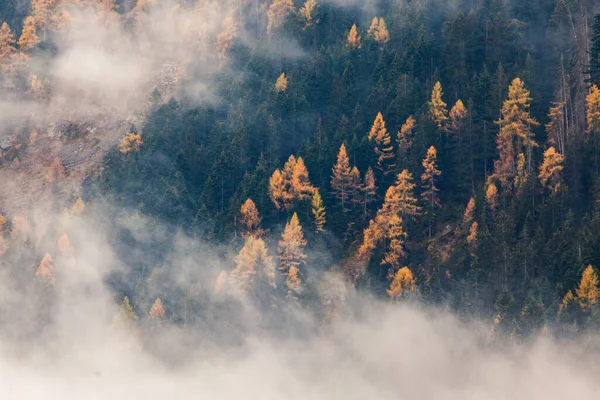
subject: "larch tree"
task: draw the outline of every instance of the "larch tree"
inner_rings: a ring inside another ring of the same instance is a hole
[[[564,155],[566,151],[567,135],[567,130],[565,124],[565,102],[553,102],[548,114],[549,121],[546,127],[546,131],[549,137],[549,143],[556,146],[559,153]]]
[[[155,301],[151,307],[148,313],[149,318],[154,322],[157,323],[161,323],[165,315],[165,309],[161,300],[158,296]]]
[[[371,22],[370,26],[367,31],[367,35],[373,39],[374,39],[376,33],[378,29],[379,23],[379,19],[378,17],[374,17]]]
[[[600,89],[594,84],[586,98],[586,110],[587,132],[587,139],[588,143],[591,143],[594,149],[594,157],[595,169],[597,173],[600,171],[600,161],[599,157],[600,149]]]
[[[55,283],[55,279],[53,271],[53,262],[52,258],[49,253],[46,253],[42,259],[35,274],[37,278],[46,284],[53,287]]]
[[[36,33],[36,25],[35,20],[32,16],[28,16],[25,20],[23,26],[22,32],[18,42],[20,49],[24,51],[28,51],[32,50],[36,48],[40,41],[40,40]]]
[[[135,153],[139,152],[144,142],[143,141],[140,133],[128,133],[120,142],[119,146],[119,150],[121,154],[126,155],[132,152]]]
[[[578,287],[576,290],[577,300],[581,309],[585,312],[589,312],[598,302],[600,295],[599,282],[597,273],[591,265],[588,266],[583,273]]]
[[[549,147],[544,153],[544,159],[539,172],[538,176],[542,185],[550,191],[552,195],[556,194],[560,189],[562,181],[562,174],[564,158],[560,153],[558,153],[554,147]]]
[[[291,266],[287,274],[285,282],[287,290],[287,294],[286,297],[288,300],[297,301],[302,292],[302,281],[300,277],[300,272],[298,268]]]
[[[505,186],[509,181],[510,177],[514,176],[516,171],[515,158],[524,149],[528,173],[532,172],[532,156],[533,148],[537,146],[532,128],[540,124],[530,116],[530,104],[531,100],[530,93],[524,86],[524,84],[519,78],[515,78],[509,87],[508,99],[504,101],[502,108],[502,115],[501,119],[495,122],[500,126],[500,131],[497,138],[497,146],[500,157],[495,163],[495,174]]]
[[[370,26],[367,33],[369,37],[371,37],[375,42],[379,44],[380,48],[383,48],[390,39],[390,35],[383,17],[380,18],[374,17]]]
[[[497,186],[493,183],[495,182],[490,181],[487,185],[485,196],[486,200],[486,204],[488,205],[491,210],[495,210],[497,208],[498,204],[498,191]]]
[[[407,235],[403,229],[403,222],[401,217],[395,214],[390,219],[386,235],[387,249],[383,256],[382,265],[389,265],[389,276],[393,277],[400,268],[406,254],[405,253],[404,246]]]
[[[14,36],[8,24],[5,21],[0,28],[0,62],[8,60],[11,55],[17,50],[14,46],[15,42]]]
[[[282,26],[286,19],[294,10],[294,5],[292,0],[273,0],[267,12],[268,21],[267,32],[270,35],[280,27]]]
[[[362,45],[361,41],[361,37],[358,31],[356,24],[353,24],[348,34],[347,39],[347,43],[346,45],[348,48],[355,49],[361,48]]]
[[[302,157],[298,157],[294,166],[291,180],[294,200],[303,201],[312,198],[312,196],[316,190],[314,186],[310,182],[308,171],[305,165],[304,161]]]
[[[413,274],[408,267],[403,267],[397,271],[393,279],[387,292],[390,297],[391,301],[393,302],[403,297],[408,297],[412,295],[416,292],[416,280]]]
[[[269,180],[269,195],[271,199],[275,205],[278,210],[291,208],[291,199],[288,198],[288,194],[284,180],[284,177],[280,169],[276,169],[273,173]]]
[[[369,213],[369,206],[377,200],[377,188],[374,174],[370,166],[365,174],[363,184],[361,187],[361,200],[360,204],[362,208],[363,219],[367,220]]]
[[[43,33],[43,40],[46,41],[46,33],[49,27],[50,28],[52,24],[53,12],[57,2],[57,0],[32,0],[31,7],[31,15],[34,19],[37,28],[41,29]]]
[[[58,238],[57,243],[57,247],[58,249],[60,254],[65,257],[72,257],[74,253],[74,250],[69,238],[67,234],[65,233]]]
[[[291,210],[294,206],[296,201],[303,201],[311,198],[316,189],[311,183],[309,178],[308,171],[302,158],[291,155],[285,164],[283,170],[275,170],[269,181],[269,194],[272,200],[278,209]]]
[[[311,209],[314,219],[315,228],[315,232],[318,233],[324,232],[324,226],[326,222],[326,213],[324,205],[322,199],[318,190],[316,190],[313,196],[311,204]]]
[[[316,18],[317,10],[318,3],[314,0],[306,0],[303,6],[299,9],[298,13],[304,23],[304,29],[305,29],[319,23],[319,19]]]
[[[463,155],[463,139],[468,112],[462,101],[459,99],[455,104],[450,111],[448,120],[444,130],[448,136],[448,140],[451,154],[452,154],[452,169],[456,171],[456,176],[460,183],[464,182],[464,172],[466,169],[467,158]]]
[[[298,216],[295,212],[286,226],[279,242],[278,251],[280,262],[279,268],[284,275],[286,276],[291,267],[299,268],[306,263],[306,256],[304,252],[304,249],[307,243],[304,238],[302,227],[299,222]]]
[[[232,17],[226,17],[223,21],[221,25],[221,29],[220,33],[216,36],[216,46],[218,51],[221,59],[225,59],[233,47],[239,29],[239,25],[236,19]]]
[[[260,228],[260,224],[262,219],[256,206],[252,199],[248,198],[240,208],[240,224],[242,228],[242,233],[244,238],[250,236],[261,237],[265,232]]]
[[[340,204],[342,211],[345,213],[349,211],[349,205],[352,188],[351,170],[348,156],[346,151],[346,147],[342,143],[337,157],[337,161],[332,170],[333,174],[332,173],[331,184],[332,192]]]
[[[128,331],[131,331],[134,327],[138,319],[138,318],[133,308],[130,303],[128,296],[125,296],[121,304],[119,312],[117,318],[118,323]]]
[[[282,73],[277,79],[274,88],[275,86],[275,91],[278,93],[283,93],[287,91],[288,83],[287,77],[286,77],[285,73]]]
[[[398,161],[399,165],[405,165],[408,161],[408,153],[411,149],[414,137],[414,129],[416,125],[416,119],[410,115],[402,126],[397,135],[398,155]]]
[[[465,209],[465,211],[463,215],[463,224],[468,224],[473,221],[474,218],[475,206],[476,205],[474,197],[471,197]]]
[[[245,244],[236,258],[236,267],[230,274],[233,279],[237,282],[239,287],[242,292],[247,294],[251,289],[260,284],[275,287],[275,264],[272,258],[268,253],[265,243],[262,239],[251,236],[246,239]]]
[[[377,155],[377,167],[382,173],[385,176],[393,172],[396,166],[394,161],[395,157],[394,150],[389,132],[387,131],[382,114],[379,111],[368,135],[369,141],[375,142],[375,151]]]
[[[437,151],[432,145],[428,150],[425,158],[422,163],[424,170],[423,174],[421,175],[421,179],[423,191],[421,194],[423,200],[431,212],[440,206],[438,193],[438,189],[436,186],[436,178],[442,174],[437,168]]]
[[[437,126],[441,133],[445,123],[448,119],[448,112],[446,103],[442,99],[443,94],[442,85],[438,80],[435,84],[432,90],[431,99],[429,106],[429,114],[431,119]]]

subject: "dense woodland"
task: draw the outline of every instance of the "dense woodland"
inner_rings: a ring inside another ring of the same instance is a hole
[[[326,271],[341,275],[359,291],[392,302],[415,301],[449,308],[459,315],[489,321],[493,330],[520,336],[551,328],[557,332],[576,332],[600,324],[598,267],[600,263],[600,90],[600,16],[597,2],[586,0],[463,0],[451,8],[439,0],[382,0],[375,5],[366,1],[344,6],[327,1],[250,0],[224,4],[181,2],[180,8],[231,7],[213,46],[224,66],[211,76],[217,101],[199,102],[181,90],[168,98],[155,91],[148,93],[148,108],[143,125],[133,127],[105,157],[102,168],[84,180],[82,198],[73,197],[71,215],[96,217],[93,205],[110,204],[121,210],[102,217],[105,225],[115,224],[123,212],[139,212],[163,232],[142,243],[126,229],[113,229],[111,241],[127,269],[112,273],[107,279],[127,321],[152,319],[194,327],[235,314],[236,305],[215,295],[227,284],[239,289],[247,301],[270,310],[299,307],[317,311],[327,320],[332,302],[324,300],[320,288]],[[152,2],[33,0],[32,5],[1,3],[0,58],[6,91],[44,103],[52,96],[52,83],[43,77],[22,76],[20,64],[37,54],[55,52],[49,32],[59,29],[63,7],[91,7],[134,29],[138,16],[156,5]],[[60,282],[60,273],[53,270],[53,262],[76,256],[78,239],[56,232],[55,248],[28,250],[26,216],[3,216],[3,264],[42,302]],[[222,259],[224,268],[212,281],[186,288],[169,277],[170,250],[181,233]],[[53,181],[65,174],[59,159],[51,167]],[[298,54],[287,53],[282,38],[298,44]],[[181,76],[180,89],[194,78],[191,73]],[[250,32],[256,41],[242,40],[240,32]]]

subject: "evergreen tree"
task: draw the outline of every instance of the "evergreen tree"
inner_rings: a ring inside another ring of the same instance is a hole
[[[349,206],[352,187],[351,186],[351,170],[348,156],[346,151],[346,147],[342,143],[337,158],[337,162],[333,169],[333,174],[331,180],[331,184],[332,192],[340,204],[341,209],[345,213],[349,211]]]

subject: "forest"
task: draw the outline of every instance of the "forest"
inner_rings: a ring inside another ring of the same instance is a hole
[[[104,280],[126,326],[170,325],[231,330],[244,302],[264,311],[265,324],[284,325],[289,313],[312,312],[324,325],[335,318],[348,295],[337,290],[337,279],[363,296],[385,302],[441,307],[465,319],[484,321],[490,332],[522,339],[545,331],[565,337],[600,328],[600,14],[600,4],[591,0],[382,0],[378,1],[288,0],[187,1],[137,0],[14,0],[0,3],[1,133],[0,169],[15,175],[34,165],[46,194],[14,202],[7,191],[0,199],[0,268],[29,298],[11,304],[35,313],[35,330],[52,322],[48,315],[67,271],[61,264],[77,264],[88,235],[69,229],[85,220],[105,230],[120,267],[108,271]],[[79,58],[65,67],[75,29],[89,24],[89,33],[77,45],[97,48],[122,56],[134,47],[145,68],[101,60],[98,68]],[[81,175],[70,170],[72,152],[56,150],[75,143],[94,147],[102,156]],[[175,251],[192,258],[193,282],[181,282],[172,258]],[[34,219],[36,203],[51,203],[45,224]],[[135,218],[137,228],[122,224]],[[45,65],[62,66],[62,71],[51,70]]]

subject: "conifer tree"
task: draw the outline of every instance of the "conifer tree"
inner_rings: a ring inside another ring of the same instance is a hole
[[[53,287],[55,283],[55,279],[53,271],[53,262],[52,258],[49,253],[46,253],[42,259],[35,274],[37,278],[44,282],[46,284]]]
[[[467,224],[473,221],[474,217],[475,205],[475,201],[474,197],[471,197],[466,207],[465,211],[463,215],[463,224]]]
[[[16,50],[14,46],[15,42],[14,36],[8,24],[5,21],[0,28],[0,62],[7,61],[8,59]]]
[[[397,271],[393,279],[387,292],[390,297],[391,301],[393,302],[401,298],[410,296],[415,293],[416,289],[416,280],[408,267],[403,267]]]
[[[121,304],[120,309],[118,315],[118,320],[119,324],[127,330],[130,331],[134,328],[136,322],[137,322],[138,318],[133,308],[130,303],[128,296],[125,296]]]
[[[390,40],[390,36],[388,31],[387,26],[382,16],[381,18],[374,17],[370,26],[367,32],[368,36],[372,38],[376,42],[378,43],[382,49],[389,40]]]
[[[161,323],[165,315],[165,310],[162,301],[158,296],[155,301],[151,307],[148,314],[149,318],[156,323]]]
[[[538,176],[542,185],[550,190],[553,195],[557,193],[561,186],[563,165],[564,157],[556,151],[554,147],[549,147],[544,153],[544,160],[540,168],[539,174]]]
[[[79,196],[71,208],[71,213],[75,216],[80,216],[82,215],[84,211],[86,206],[85,202]]]
[[[316,190],[313,196],[311,206],[311,210],[314,218],[315,228],[316,233],[324,232],[324,226],[326,222],[326,214],[322,199],[318,190]]]
[[[280,262],[279,268],[284,275],[287,274],[291,267],[299,268],[305,264],[306,257],[304,250],[306,243],[303,232],[302,227],[299,222],[298,216],[295,212],[286,226],[279,242],[278,251]]]
[[[275,170],[269,181],[269,194],[272,200],[278,209],[282,209],[289,210],[293,208],[295,201],[303,201],[311,198],[316,189],[311,185],[307,169],[301,156],[297,158],[291,154],[282,171],[278,169]]]
[[[486,193],[486,202],[490,209],[495,210],[498,204],[498,190],[496,185],[491,181],[490,181],[487,186]]]
[[[290,200],[288,197],[288,192],[284,181],[284,177],[280,169],[276,169],[270,178],[269,183],[269,195],[278,210],[291,208],[291,204]]]
[[[372,21],[368,30],[367,31],[367,35],[372,38],[374,39],[375,36],[379,26],[379,19],[378,17],[374,17],[372,20]]]
[[[397,135],[398,154],[399,160],[399,165],[405,165],[408,161],[408,152],[412,146],[414,135],[414,129],[416,125],[416,121],[414,117],[409,116],[401,128]]]
[[[430,211],[440,207],[439,198],[437,194],[438,190],[436,186],[436,177],[441,175],[441,173],[437,168],[437,151],[432,145],[428,150],[427,154],[422,164],[424,169],[421,179],[423,190],[421,196],[424,202],[428,207]]]
[[[270,6],[267,12],[268,21],[267,32],[270,35],[276,30],[284,23],[286,19],[294,10],[294,5],[292,0],[274,0]]]
[[[293,198],[299,201],[303,201],[311,198],[314,193],[316,189],[311,183],[309,177],[308,171],[305,165],[302,157],[298,157],[294,166],[292,175],[291,179]]]
[[[236,280],[242,292],[247,293],[257,285],[262,284],[275,287],[275,265],[271,256],[268,254],[265,242],[261,239],[249,236],[240,252],[235,260],[236,264],[236,268],[230,274],[233,279]]]
[[[361,41],[361,37],[359,33],[358,32],[356,24],[353,24],[353,25],[350,30],[347,38],[347,42],[346,46],[352,49],[356,49],[360,48],[362,44]]]
[[[448,118],[448,112],[446,107],[446,103],[442,100],[443,92],[441,83],[438,80],[435,84],[432,90],[431,99],[429,106],[429,112],[431,120],[436,123],[437,126],[440,131],[443,129],[444,125]]]
[[[600,155],[599,157],[600,149],[600,89],[594,84],[586,98],[586,110],[587,132],[587,141],[592,144],[594,153],[594,161],[596,173],[600,172]]]
[[[240,212],[240,223],[242,227],[243,233],[243,237],[253,236],[257,237],[261,237],[264,232],[260,227],[260,224],[262,219],[254,202],[252,199],[248,198],[241,207]]]
[[[331,184],[332,192],[339,202],[343,212],[349,212],[349,205],[352,188],[351,170],[348,156],[346,151],[346,147],[342,143],[337,157],[337,161],[332,171],[333,173],[331,180]]]
[[[538,125],[537,121],[531,117],[529,111],[531,99],[529,96],[530,92],[524,87],[524,83],[518,78],[515,78],[510,85],[509,90],[508,99],[504,101],[502,108],[502,118],[495,122],[500,125],[500,132],[497,138],[497,147],[500,155],[499,159],[495,161],[495,174],[501,181],[504,185],[508,182],[510,177],[514,176],[516,171],[515,156],[522,151],[518,146],[519,144],[523,147],[527,165],[527,174],[531,173],[532,167],[532,150],[537,144],[533,138],[534,135],[531,129]]]
[[[216,46],[218,51],[221,58],[225,58],[230,51],[233,47],[239,28],[238,23],[234,18],[230,17],[226,17],[223,21],[220,32],[217,36],[216,41]]]
[[[58,2],[57,0],[32,0],[31,7],[31,16],[33,17],[37,27],[41,29],[43,33],[43,40],[46,40],[46,35],[47,29],[52,25],[53,12],[55,7]]]
[[[24,51],[33,50],[39,44],[40,40],[36,33],[36,29],[35,20],[32,16],[28,16],[25,20],[23,26],[22,32],[18,42],[20,49]]]
[[[407,236],[403,229],[402,222],[403,224],[402,218],[396,214],[390,218],[386,238],[388,243],[387,250],[384,255],[383,259],[381,263],[390,266],[389,275],[392,278],[400,267],[405,256],[404,245],[406,237]]]
[[[589,312],[593,306],[597,305],[600,293],[598,276],[594,268],[589,264],[583,273],[578,287],[576,290],[577,296],[577,300],[581,309],[585,312]]]
[[[287,289],[287,295],[286,297],[288,300],[297,301],[302,291],[301,285],[302,283],[300,275],[299,269],[293,266],[291,266],[289,270],[285,281]]]
[[[275,84],[275,91],[278,93],[283,93],[287,91],[288,83],[287,77],[286,77],[285,73],[282,73],[278,78]]]
[[[317,4],[316,0],[306,0],[302,8],[298,12],[304,23],[304,29],[305,29],[315,24],[318,24],[319,20],[316,18],[317,8]]]
[[[74,250],[72,246],[69,238],[67,234],[66,233],[62,235],[58,238],[57,245],[60,254],[66,257],[70,257],[73,256]]]
[[[379,111],[368,136],[368,140],[375,142],[375,151],[377,155],[377,167],[382,173],[385,176],[393,172],[396,166],[394,162],[395,157],[390,135],[385,126],[385,122],[381,113]]]
[[[529,176],[527,171],[526,164],[525,156],[523,153],[519,153],[517,157],[516,170],[516,175],[514,181],[515,190],[519,195],[522,191],[523,187],[527,181]]]
[[[363,184],[361,187],[361,200],[360,204],[362,208],[363,219],[365,220],[368,218],[369,210],[369,206],[376,201],[377,197],[377,188],[374,174],[370,166],[365,174]]]

